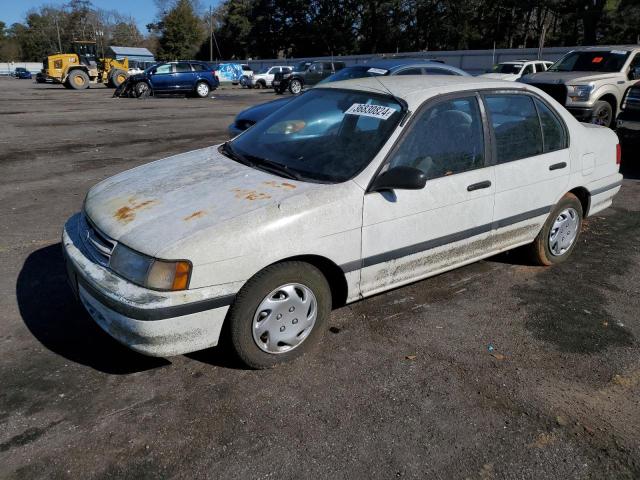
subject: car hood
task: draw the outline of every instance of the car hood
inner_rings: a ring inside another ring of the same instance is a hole
[[[254,123],[266,117],[291,101],[294,97],[284,97],[251,107],[244,110],[237,115],[235,120],[248,120]]]
[[[164,249],[174,246],[205,229],[217,227],[224,223],[262,209],[280,210],[281,203],[290,198],[305,196],[306,201],[296,202],[296,206],[307,204],[310,191],[326,189],[332,186],[287,179],[240,164],[219,153],[218,147],[214,146],[178,155],[144,165],[124,172],[105,180],[92,188],[87,195],[84,208],[85,213],[98,229],[113,239],[150,256],[155,256]],[[263,227],[264,219],[261,223],[251,228]]]
[[[619,78],[621,74],[617,72],[610,73],[588,72],[549,72],[547,71],[528,75],[520,80],[526,83],[564,84],[585,83]]]
[[[497,73],[489,73],[485,74],[479,75],[479,77],[486,78],[502,80],[515,80],[519,77],[518,76],[517,74]]]

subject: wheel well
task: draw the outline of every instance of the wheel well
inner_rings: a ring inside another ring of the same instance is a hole
[[[617,118],[616,117],[617,107],[617,102],[618,104],[616,97],[612,94],[606,94],[600,98],[599,101],[605,101],[611,105],[613,112],[613,119]]]
[[[571,193],[577,197],[581,204],[583,212],[583,217],[587,217],[590,206],[591,197],[589,192],[583,187],[578,187],[568,192]]]
[[[324,257],[317,255],[302,255],[284,259],[280,262],[289,261],[302,261],[311,264],[320,270],[326,278],[331,290],[333,307],[336,308],[345,305],[348,294],[348,287],[345,275],[341,268],[332,261]]]
[[[264,86],[266,86],[266,81],[264,79],[260,79],[256,82],[259,83]]]

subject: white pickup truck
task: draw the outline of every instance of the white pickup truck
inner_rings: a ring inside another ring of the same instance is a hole
[[[623,97],[628,88],[640,78],[640,45],[633,46],[599,47],[588,47],[570,52],[545,72],[528,75],[518,81],[537,87],[545,92],[567,108],[578,120],[611,127],[620,109]]]

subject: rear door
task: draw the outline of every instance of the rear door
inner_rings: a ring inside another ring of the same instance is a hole
[[[461,95],[446,97],[428,104],[416,113],[408,129],[389,156],[388,163],[383,169],[399,166],[410,166],[422,170],[429,179],[422,190],[399,190],[365,193],[363,216],[361,288],[364,296],[416,280],[476,259],[487,251],[493,214],[494,188],[493,168],[488,163],[487,130],[483,121],[478,97],[472,91]]]
[[[493,223],[496,248],[501,249],[532,241],[539,231],[552,208],[566,191],[569,182],[570,154],[567,128],[557,113],[542,99],[527,93],[510,91],[483,93],[482,97],[490,123],[495,163],[495,203]]]

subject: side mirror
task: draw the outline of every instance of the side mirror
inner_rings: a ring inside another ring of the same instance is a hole
[[[381,191],[398,189],[411,190],[418,190],[424,188],[427,180],[424,172],[416,168],[407,166],[398,166],[389,169],[378,176],[370,187],[370,191]]]

